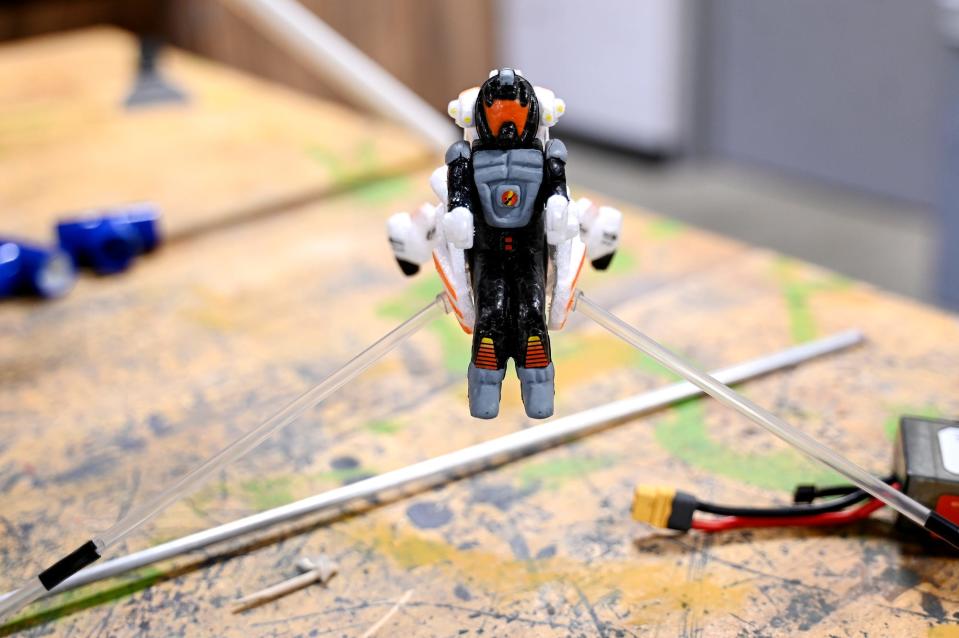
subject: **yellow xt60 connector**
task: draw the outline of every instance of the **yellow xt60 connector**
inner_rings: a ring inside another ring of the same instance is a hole
[[[676,489],[663,486],[640,485],[635,488],[632,509],[632,516],[635,520],[647,523],[656,527],[666,528],[672,511]]]

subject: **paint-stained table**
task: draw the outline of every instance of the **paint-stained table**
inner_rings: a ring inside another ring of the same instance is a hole
[[[440,288],[434,274],[406,280],[398,272],[382,234],[385,216],[427,200],[431,154],[397,129],[176,54],[168,72],[194,96],[188,107],[123,113],[123,65],[133,65],[133,42],[120,33],[97,31],[0,48],[0,228],[42,237],[59,211],[146,197],[162,202],[174,240],[120,277],[83,279],[69,296],[53,303],[9,302],[0,306],[0,587],[7,589],[266,417],[423,304]],[[377,636],[475,636],[955,636],[959,605],[957,562],[894,536],[889,513],[844,529],[741,531],[712,536],[659,533],[628,519],[631,487],[641,481],[669,484],[707,498],[734,503],[786,502],[794,484],[836,479],[738,416],[706,399],[692,401],[510,465],[378,507],[311,519],[56,597],[31,608],[0,632],[31,636],[359,636],[405,598]],[[622,316],[705,367],[730,364],[854,325],[870,337],[863,347],[746,384],[741,391],[880,474],[889,470],[895,421],[901,413],[959,415],[959,323],[956,318],[801,263],[696,230],[645,212],[627,209],[623,245],[609,273],[586,273],[582,287]],[[121,551],[135,550],[525,427],[516,379],[506,381],[500,419],[484,422],[467,417],[464,375],[470,343],[451,318],[441,318],[350,386],[128,539]],[[554,338],[559,416],[661,386],[675,378],[578,318]],[[334,580],[240,615],[230,613],[232,599],[292,575],[299,555],[324,552],[340,562]],[[102,61],[97,80],[69,71],[83,55]]]

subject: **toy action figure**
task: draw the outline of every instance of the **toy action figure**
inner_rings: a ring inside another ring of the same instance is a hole
[[[548,329],[562,329],[571,308],[576,281],[588,253],[595,268],[606,270],[617,247],[622,218],[620,211],[606,207],[595,208],[587,199],[570,202],[565,172],[568,151],[559,139],[549,139],[548,130],[565,112],[565,104],[547,89],[532,86],[519,70],[507,68],[493,71],[483,86],[465,91],[449,105],[449,113],[464,130],[464,140],[454,143],[446,153],[446,166],[436,170],[430,181],[441,205],[424,204],[416,214],[395,213],[387,224],[391,246],[403,273],[413,276],[431,255],[455,314],[464,331],[473,335],[472,355],[467,374],[470,412],[475,417],[487,419],[497,416],[507,359],[514,359],[526,413],[531,418],[545,418],[553,414],[554,376]]]

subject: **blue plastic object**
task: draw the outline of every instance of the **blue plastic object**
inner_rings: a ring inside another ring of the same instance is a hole
[[[136,256],[154,250],[161,241],[158,221],[160,216],[158,209],[151,204],[137,204],[121,208],[100,211],[85,217],[60,221],[56,227],[61,248],[70,254],[77,266],[87,267],[102,275],[117,273],[126,270]]]
[[[52,298],[64,295],[71,289],[76,279],[76,273],[70,255],[56,248],[48,248],[16,240],[0,238],[0,298],[18,295]]]

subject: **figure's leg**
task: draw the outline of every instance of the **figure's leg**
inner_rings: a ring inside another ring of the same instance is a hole
[[[467,374],[470,412],[476,418],[491,419],[498,415],[502,381],[505,375],[505,366],[509,350],[508,317],[509,308],[507,284],[501,261],[481,251],[474,255],[471,265],[476,306],[476,320],[474,328],[472,355]]]
[[[514,356],[521,385],[522,397],[527,415],[532,418],[545,418],[553,415],[554,395],[554,370],[551,360],[549,337],[547,329],[545,301],[546,279],[546,255],[544,250],[531,250],[528,255],[528,262],[516,269],[517,275],[513,281],[514,294],[513,299],[516,324],[514,347]]]

